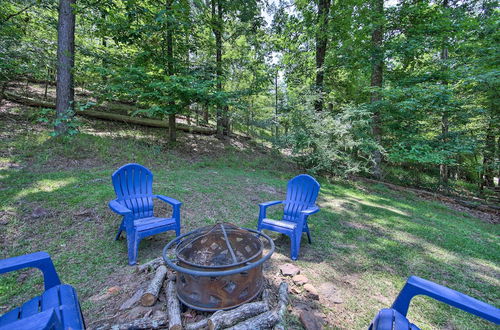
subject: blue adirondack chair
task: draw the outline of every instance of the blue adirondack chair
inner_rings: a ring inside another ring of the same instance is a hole
[[[257,230],[260,231],[264,229],[279,232],[290,237],[291,243],[291,260],[297,260],[300,248],[302,233],[306,232],[310,244],[312,242],[307,220],[309,215],[316,213],[320,210],[315,204],[320,189],[320,185],[313,177],[303,174],[295,177],[288,182],[286,199],[283,201],[273,201],[259,204],[260,210]],[[269,206],[284,204],[284,214],[282,220],[274,220],[266,217],[266,211]]]
[[[143,166],[138,164],[126,164],[112,174],[112,181],[117,198],[109,202],[109,207],[115,212],[123,217],[115,239],[118,240],[122,231],[125,230],[127,237],[129,265],[134,265],[137,261],[138,247],[141,240],[148,236],[154,235],[171,230],[175,230],[176,236],[180,236],[180,208],[182,203],[172,198],[161,195],[154,195],[152,192],[153,174],[150,170]],[[154,217],[153,206],[153,198],[156,198],[171,205],[173,210],[171,217],[167,218]]]
[[[83,318],[75,289],[69,285],[61,284],[60,280],[49,255],[45,252],[37,252],[31,254],[0,260],[0,274],[32,267],[40,269],[43,273],[45,290],[43,294],[32,299],[25,303],[20,307],[14,309],[0,316],[0,330],[5,330],[22,329],[26,330],[37,329],[84,329],[85,327]]]
[[[401,291],[390,309],[383,309],[379,312],[370,325],[369,330],[417,330],[420,329],[406,318],[411,299],[417,295],[424,295],[457,308],[500,325],[500,309],[461,293],[435,283],[415,276],[411,276]]]

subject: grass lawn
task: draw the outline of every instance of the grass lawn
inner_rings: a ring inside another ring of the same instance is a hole
[[[43,250],[51,254],[62,281],[75,286],[78,291],[87,325],[114,313],[111,303],[92,299],[112,286],[121,286],[132,276],[134,269],[127,265],[126,243],[123,239],[117,242],[113,239],[121,219],[107,208],[107,202],[115,196],[109,178],[115,169],[126,162],[138,162],[150,168],[155,174],[154,191],[183,201],[182,212],[183,232],[219,221],[228,221],[255,229],[258,215],[258,203],[283,198],[287,181],[301,171],[280,155],[238,139],[221,142],[214,138],[181,134],[178,144],[168,145],[163,142],[167,134],[164,130],[139,128],[107,122],[85,121],[81,134],[71,140],[57,141],[50,139],[48,128],[35,123],[23,110],[5,106],[0,112],[0,226],[1,258]],[[338,304],[317,306],[327,316],[328,328],[359,329],[365,328],[380,308],[389,307],[408,276],[417,275],[445,285],[495,305],[500,306],[499,227],[450,209],[439,203],[422,200],[411,193],[394,192],[382,185],[346,182],[333,182],[320,178],[321,187],[319,202],[322,211],[309,219],[314,244],[309,245],[303,237],[300,259],[296,263],[317,288],[326,282],[333,283],[342,302]],[[409,318],[422,328],[471,329],[492,328],[492,324],[426,298],[416,297],[410,308]],[[42,291],[42,277],[34,271],[22,271],[0,277],[0,314]],[[173,237],[173,233],[165,233],[140,243],[139,263],[159,256],[164,245]],[[273,233],[277,246],[272,265],[288,262],[289,241]],[[301,329],[298,318],[290,312],[286,320],[289,329]],[[300,303],[304,295],[292,296],[292,306]]]

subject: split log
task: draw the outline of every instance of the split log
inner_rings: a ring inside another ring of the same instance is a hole
[[[265,312],[261,314],[246,320],[232,327],[226,329],[228,330],[260,330],[272,328],[272,327],[279,322],[279,316],[277,310],[270,310],[272,311]]]
[[[148,287],[144,293],[141,298],[141,305],[146,307],[153,306],[156,302],[159,293],[162,286],[163,281],[167,273],[167,269],[166,266],[159,266],[156,271],[155,275],[152,281],[150,282]]]
[[[117,121],[144,126],[162,128],[168,128],[169,126],[167,121],[145,118],[135,117],[119,114],[100,111],[88,110],[84,111],[76,111],[77,116],[78,115],[106,120]],[[55,103],[30,98],[18,95],[14,93],[5,91],[4,95],[6,99],[18,103],[34,107],[55,108]],[[216,131],[212,128],[197,126],[192,126],[181,123],[176,123],[176,129],[195,134],[213,135]],[[107,110],[106,103],[96,108]],[[108,107],[116,108],[116,104]]]
[[[123,310],[131,308],[131,307],[139,301],[142,296],[144,292],[145,291],[141,288],[139,289],[138,289],[132,297],[127,300],[120,306],[119,310]]]
[[[270,290],[266,288],[265,288],[262,293],[262,295],[261,300],[267,304],[269,307],[270,305]]]
[[[108,325],[110,324],[105,324],[94,329],[98,330],[119,330],[140,329],[164,329],[167,323],[166,319],[160,319],[142,318],[127,323]]]
[[[152,269],[156,270],[160,265],[164,265],[164,261],[162,257],[158,257],[144,264],[137,266],[136,271],[138,273],[150,270],[151,269]]]
[[[278,304],[274,310],[268,311],[239,323],[232,327],[227,329],[236,330],[256,330],[273,328],[277,324],[281,323],[283,316],[286,310],[286,307],[288,303],[288,285],[286,282],[282,282],[280,285],[278,297],[279,299]]]
[[[257,302],[249,303],[244,304],[237,308],[231,310],[225,311],[218,311],[213,314],[208,320],[208,326],[210,330],[215,330],[230,327],[238,323],[256,315],[260,314],[269,310],[268,303],[261,301]]]
[[[168,318],[168,330],[182,330],[182,325],[180,313],[180,304],[178,299],[176,295],[176,286],[175,281],[169,280],[167,284],[166,291],[166,303]]]
[[[197,330],[202,329],[208,326],[208,319],[206,318],[197,322],[191,323],[186,323],[184,327],[185,330]]]

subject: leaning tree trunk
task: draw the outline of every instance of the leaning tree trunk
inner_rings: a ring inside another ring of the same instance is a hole
[[[56,87],[56,122],[55,129],[57,133],[62,134],[66,132],[68,128],[64,121],[67,117],[73,115],[74,105],[74,85],[73,78],[74,56],[75,42],[74,44],[75,22],[75,15],[73,10],[76,0],[60,0],[59,5],[58,28],[57,68]]]
[[[324,74],[324,69],[323,67],[325,59],[328,40],[328,35],[327,31],[330,5],[330,0],[319,0],[318,7],[317,25],[316,38],[316,70],[315,87],[318,94],[318,98],[315,103],[315,111],[323,111]]]
[[[375,11],[376,19],[376,23],[372,32],[372,54],[371,58],[372,62],[371,87],[381,89],[383,82],[383,74],[384,56],[382,46],[383,38],[384,0],[373,0],[373,10]],[[372,133],[374,138],[380,146],[381,138],[381,126],[380,109],[377,103],[381,100],[380,91],[375,89],[371,94],[370,101],[373,107],[372,122]],[[382,155],[379,149],[373,151],[373,162],[372,174],[376,179],[380,179],[382,175],[381,167]]]

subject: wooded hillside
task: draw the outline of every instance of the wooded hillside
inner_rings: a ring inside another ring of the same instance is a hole
[[[43,83],[46,95],[26,93],[23,97],[54,104],[57,110],[41,110],[39,116],[55,128],[55,135],[76,134],[79,126],[74,120],[75,113],[106,111],[105,104],[119,103],[131,105],[125,113],[134,121],[160,120],[166,129],[165,140],[175,141],[177,129],[214,133],[220,138],[234,133],[243,134],[292,154],[301,165],[310,170],[340,176],[364,175],[400,184],[459,194],[470,193],[494,199],[494,189],[500,175],[499,20],[498,1],[490,0],[389,0],[248,1],[210,0],[59,0],[0,0],[0,94],[2,98],[21,93],[19,84]],[[55,83],[57,94],[53,101],[47,93]],[[74,88],[85,91],[85,96],[74,97]],[[181,115],[193,129],[177,123]]]

